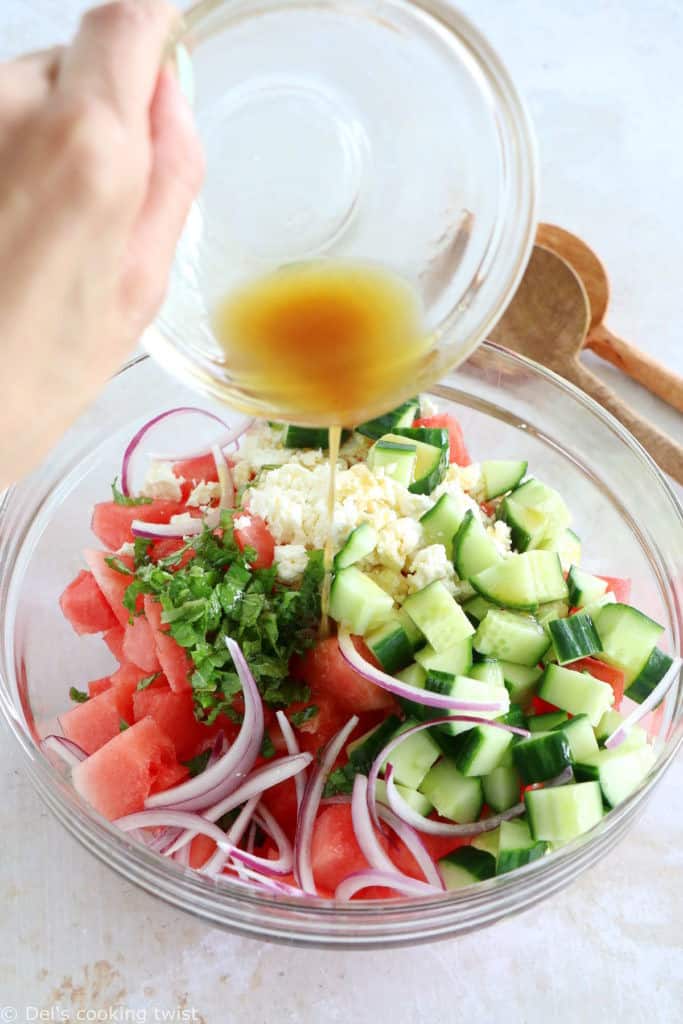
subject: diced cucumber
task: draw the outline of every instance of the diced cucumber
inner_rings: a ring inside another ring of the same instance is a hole
[[[436,580],[418,592],[408,596],[404,602],[403,607],[437,653],[444,651],[458,641],[466,638],[474,633],[474,629],[461,607],[456,602],[441,581]]]
[[[441,750],[426,729],[407,738],[390,753],[389,759],[394,769],[394,777],[396,782],[411,789],[422,789],[420,785],[432,766],[441,754]],[[419,723],[414,719],[408,719],[394,732],[395,737],[402,734]],[[386,770],[386,761],[382,766],[382,772]]]
[[[419,428],[397,428],[394,434],[386,436],[399,441],[406,438],[417,444],[417,458],[414,481],[409,488],[412,493],[430,494],[444,478],[449,465],[449,435],[447,429],[418,427]]]
[[[424,642],[424,636],[407,613],[402,608],[398,608],[396,614],[405,631],[413,650],[415,651],[423,646]]]
[[[616,604],[616,599],[615,595],[612,591],[608,591],[601,597],[587,605],[582,610],[593,619],[594,625],[598,613],[601,608],[608,604]]]
[[[512,752],[514,764],[523,782],[529,784],[546,781],[559,775],[572,761],[568,742],[563,733],[558,731],[532,735],[530,738],[521,740],[514,745]]]
[[[564,500],[556,491],[537,480],[532,478],[513,490],[503,501],[498,511],[498,516],[508,523],[511,529],[513,547],[518,551],[526,551],[536,547],[545,539],[557,535],[569,526],[570,516]]]
[[[413,661],[413,647],[402,623],[397,615],[371,632],[365,638],[367,645],[382,667],[388,674],[392,675],[408,666]]]
[[[419,814],[425,817],[432,813],[433,807],[429,800],[421,793],[417,790],[396,784],[396,789],[398,793],[409,806]],[[389,803],[386,790],[386,784],[383,779],[378,779],[376,783],[376,799],[389,807]]]
[[[495,858],[498,852],[500,837],[500,827],[481,833],[473,838],[470,844],[472,848],[478,849],[491,854]]]
[[[427,673],[426,689],[446,695],[460,701],[469,701],[500,704],[500,709],[493,711],[479,711],[470,713],[486,719],[495,719],[509,710],[509,695],[504,686],[496,686],[462,675],[455,676],[433,670]],[[463,722],[454,722],[440,725],[435,728],[451,736],[457,736],[474,728],[475,723]],[[449,715],[456,717],[464,713],[453,710]]]
[[[581,569],[577,565],[572,565],[569,571],[567,580],[569,591],[569,602],[574,607],[583,607],[596,601],[604,595],[607,589],[607,584],[604,580]]]
[[[346,749],[347,757],[357,773],[368,774],[374,761],[384,747],[396,733],[401,724],[396,715],[390,715],[378,725],[347,745]]]
[[[498,607],[477,594],[477,595],[466,600],[463,605],[463,609],[469,617],[479,623],[492,608]]]
[[[427,675],[422,666],[416,663],[413,663],[406,668],[396,674],[396,679],[418,689],[424,689]],[[406,715],[421,721],[425,719],[428,713],[434,709],[429,709],[424,705],[405,698],[398,698],[399,703]]]
[[[329,428],[314,428],[289,424],[286,425],[282,443],[285,448],[294,448],[329,449]],[[341,436],[342,443],[351,436],[351,431],[345,430]]]
[[[587,714],[592,726],[596,726],[604,713],[611,707],[614,701],[614,692],[611,686],[587,674],[551,664],[545,670],[538,689],[538,696],[573,715]]]
[[[460,526],[453,540],[453,558],[456,571],[461,578],[469,580],[473,576],[496,564],[502,560],[502,555],[480,521],[471,510],[467,510]]]
[[[481,463],[481,471],[484,489],[484,500],[490,500],[516,488],[526,473],[528,465],[527,461],[497,460],[488,460]]]
[[[483,797],[481,781],[478,777],[467,778],[459,772],[453,760],[444,757],[430,769],[419,789],[429,800],[441,816],[460,823],[469,823],[477,820],[483,805]]]
[[[585,782],[579,784],[532,790],[525,792],[525,802],[531,834],[535,839],[554,842],[571,840],[588,831],[603,818],[603,807],[600,786],[595,782]]]
[[[546,713],[529,716],[528,725],[530,732],[535,733],[548,731],[564,723],[568,720],[568,714],[564,711],[555,711]]]
[[[573,563],[581,562],[581,540],[573,530],[567,528],[544,538],[537,544],[538,550],[552,551],[558,554],[563,570],[568,570]]]
[[[664,631],[664,627],[629,605],[615,603],[604,606],[595,616],[594,622],[602,644],[602,659],[624,671],[627,688],[641,674],[658,640]]]
[[[474,664],[464,673],[472,678],[500,687],[505,686],[505,680],[500,661],[496,659],[485,658],[485,659]]]
[[[602,644],[591,618],[586,612],[580,612],[567,618],[557,619],[548,623],[548,627],[552,638],[553,649],[559,663],[563,665],[600,652]]]
[[[600,745],[621,726],[625,719],[617,710],[610,710],[605,713],[594,730],[595,738]],[[619,751],[634,749],[647,743],[648,737],[646,730],[639,726],[632,726],[625,739],[618,747]],[[596,751],[592,750],[591,756]]]
[[[540,604],[567,599],[567,587],[557,553],[543,551],[529,551],[522,554],[513,555],[470,577],[470,582],[477,592],[495,604],[522,610],[535,610]]]
[[[426,670],[432,670],[449,673],[453,675],[468,675],[472,662],[472,637],[468,637],[439,652],[435,651],[433,647],[429,644],[415,652],[415,660]]]
[[[561,731],[567,740],[569,746],[572,762],[579,762],[590,757],[598,751],[598,743],[589,719],[587,715],[581,714],[550,727],[553,730]]]
[[[405,441],[400,443],[382,438],[377,441],[368,454],[367,463],[372,470],[383,469],[386,476],[407,488],[413,482],[417,458],[417,449],[415,444]]]
[[[368,576],[352,565],[337,572],[332,583],[330,594],[330,613],[333,619],[341,625],[348,627],[353,634],[362,635],[385,622],[390,618],[393,607],[393,599]]]
[[[548,844],[544,841],[533,840],[527,821],[517,819],[512,821],[505,821],[501,823],[496,865],[496,875],[503,874],[527,864],[545,855],[548,850]]]
[[[642,703],[650,694],[664,677],[671,667],[673,660],[656,646],[651,652],[646,663],[625,691],[625,696],[638,703]]]
[[[508,809],[516,804],[520,798],[520,777],[512,764],[500,764],[482,779],[483,791],[485,802],[493,810],[499,813]]]
[[[543,669],[533,666],[519,665],[503,660],[500,663],[504,678],[505,685],[510,695],[511,701],[518,704],[523,708],[528,706],[537,688],[538,683],[543,673]]]
[[[577,779],[595,780],[599,782],[605,802],[611,807],[615,807],[632,793],[646,776],[656,761],[656,754],[650,745],[644,745],[637,748],[624,750],[620,747],[610,750],[602,750],[585,761],[575,765],[575,772]]]
[[[474,649],[483,654],[519,665],[535,666],[549,647],[550,642],[542,627],[530,616],[500,609],[492,609],[480,623],[473,639]]]
[[[465,512],[464,502],[449,494],[443,494],[434,505],[420,518],[425,545],[441,544],[445,547],[448,557],[452,558],[453,540],[463,519]]]
[[[334,558],[334,567],[335,571],[345,568],[363,559],[373,551],[377,543],[378,536],[376,530],[368,523],[362,523],[352,531],[344,544]]]
[[[489,853],[476,849],[471,846],[464,846],[452,852],[438,861],[438,867],[447,890],[452,890],[483,881],[495,875],[496,863],[495,857]]]
[[[356,427],[357,432],[375,440],[398,427],[410,427],[414,421],[420,414],[419,400],[415,398],[406,402],[394,409],[372,420],[366,422]]]
[[[513,734],[493,726],[483,726],[479,725],[469,730],[463,738],[462,746],[456,760],[457,768],[466,776],[487,776],[498,766],[512,742]]]

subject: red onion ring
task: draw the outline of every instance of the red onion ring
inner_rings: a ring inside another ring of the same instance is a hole
[[[73,741],[65,737],[55,734],[50,734],[41,741],[41,749],[45,752],[52,752],[56,754],[70,767],[74,767],[88,757],[87,753],[77,744]]]
[[[351,802],[352,823],[357,842],[364,856],[372,868],[387,873],[396,874],[400,877],[404,876],[385,851],[380,844],[368,810],[367,779],[363,774],[355,774]]]
[[[364,888],[378,886],[390,888],[406,896],[425,896],[443,894],[443,890],[428,884],[408,877],[375,870],[369,870],[354,873],[346,877],[337,887],[335,891],[335,899],[342,901],[347,901]]]
[[[164,411],[146,422],[133,436],[129,442],[124,452],[120,476],[121,480],[121,491],[126,496],[130,496],[131,492],[130,483],[130,473],[132,460],[140,444],[150,430],[162,421],[172,416],[191,414],[201,415],[221,424],[225,430],[229,430],[228,424],[219,416],[204,409],[186,406],[188,407],[177,407]]]
[[[152,524],[142,520],[134,519],[131,524],[131,531],[135,537],[154,540],[167,538],[180,539],[201,534],[204,528],[204,518],[196,516],[192,516],[188,512],[172,517],[170,523]]]
[[[673,683],[683,664],[680,658],[675,658],[666,674],[643,702],[630,714],[624,720],[619,726],[605,741],[605,748],[614,749],[625,741],[631,729],[644,717],[660,703]]]
[[[466,712],[495,712],[503,715],[509,706],[509,700],[507,707],[501,702],[465,701],[456,699],[443,694],[428,691],[403,683],[367,662],[358,652],[353,644],[349,630],[341,626],[337,636],[339,648],[345,661],[365,679],[402,698],[412,700],[427,706]]]
[[[278,710],[276,714],[276,718],[288,752],[291,755],[296,755],[300,753],[300,747],[297,739],[291,724],[282,710]],[[294,780],[297,804],[297,810],[301,808],[305,786],[305,776],[301,773],[297,773]]]
[[[223,509],[232,508],[234,504],[235,494],[235,489],[231,472],[227,462],[223,453],[217,445],[212,445],[211,451],[216,467],[220,488],[220,493],[219,508]]]
[[[242,686],[244,702],[244,716],[238,736],[226,754],[198,776],[170,789],[150,796],[145,802],[145,809],[165,807],[180,811],[190,811],[201,810],[222,799],[237,788],[243,778],[249,774],[260,751],[263,737],[264,719],[261,697],[252,674],[237,643],[230,638],[226,638],[226,643]]]
[[[327,778],[346,741],[358,722],[358,717],[354,715],[340,731],[331,739],[323,750],[318,764],[309,776],[298,817],[294,851],[294,872],[296,880],[303,891],[312,895],[317,895],[313,874],[311,858],[311,847],[313,830],[318,809]]]
[[[150,453],[150,458],[158,462],[181,462],[203,457],[211,453],[210,448],[206,446],[182,454],[168,454]],[[255,418],[250,418],[238,428],[234,428],[219,436],[214,443],[222,450],[229,446],[238,442],[245,433],[255,424]]]
[[[245,803],[240,812],[227,833],[227,839],[232,843],[239,845],[246,829],[252,822],[253,815],[261,795],[255,795]],[[202,867],[201,872],[214,876],[222,870],[228,858],[224,851],[217,849]],[[190,850],[189,842],[180,848]],[[182,835],[189,835],[193,839],[195,834],[186,832]],[[253,854],[253,849],[246,851]],[[241,863],[238,871],[242,870]]]
[[[432,727],[453,722],[463,722],[494,727],[526,738],[531,735],[528,730],[475,716],[464,715],[447,716],[430,720],[419,724],[393,738],[378,755],[372,765],[368,777],[368,805],[371,818],[376,827],[380,827],[376,807],[376,783],[382,766],[394,749],[402,743],[404,739],[419,732]]]

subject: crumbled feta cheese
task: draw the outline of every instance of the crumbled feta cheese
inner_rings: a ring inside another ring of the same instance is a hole
[[[134,543],[128,542],[124,542],[120,547],[115,553],[116,555],[121,556],[128,556],[133,557],[135,553],[135,548]]]
[[[175,476],[172,469],[172,463],[154,460],[149,466],[142,489],[142,494],[148,497],[178,501],[182,498],[181,484],[184,480]]]
[[[455,581],[457,576],[443,544],[434,544],[417,551],[409,561],[407,583],[409,593],[417,592],[436,580],[440,580],[453,595],[456,591]]]
[[[512,546],[510,528],[504,521],[495,521],[486,528],[488,534],[493,540],[500,553],[504,555],[510,554]]]
[[[417,550],[422,538],[422,527],[413,518],[403,517],[387,524],[378,534],[378,538],[375,550],[379,563],[399,571],[403,568],[408,558]]]
[[[274,549],[274,560],[277,567],[277,576],[282,582],[289,583],[293,582],[303,574],[308,562],[308,556],[305,546],[300,544],[288,544],[284,545],[276,545]]]
[[[246,515],[242,515],[235,518],[233,522],[234,528],[239,530],[246,529],[250,526],[251,522],[250,516]]]
[[[363,569],[373,580],[375,583],[388,593],[397,601],[401,603],[408,594],[408,579],[403,573],[385,565],[375,565]]]
[[[209,505],[215,499],[220,498],[221,491],[219,482],[203,481],[195,486],[188,497],[187,502],[187,506],[199,507]]]

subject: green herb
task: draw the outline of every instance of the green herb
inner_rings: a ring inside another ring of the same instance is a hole
[[[113,500],[115,504],[128,507],[145,505],[152,503],[152,498],[142,496],[135,498],[124,495],[117,486],[118,480],[116,476],[111,485]]]
[[[260,752],[261,756],[267,759],[273,757],[276,751],[272,741],[268,733],[265,731],[263,738]]]
[[[161,674],[160,672],[155,672],[139,680],[136,687],[136,691],[141,691],[145,689],[151,685]]]
[[[75,687],[72,686],[69,691],[69,696],[71,700],[77,703],[85,703],[89,698],[89,693],[79,690]]]
[[[189,768],[190,777],[194,777],[198,775],[206,769],[211,753],[211,749],[208,749],[197,755],[186,762],[182,762]]]
[[[134,542],[134,565],[136,569],[149,562],[149,548],[152,543],[151,538],[135,537]]]
[[[124,720],[126,719],[120,718],[119,721],[119,732],[122,732],[126,730],[130,727],[129,723]]]
[[[121,559],[115,556],[105,557],[106,564],[112,569],[118,573],[129,576],[133,576],[133,571],[124,564]]]
[[[341,794],[351,794],[356,771],[352,764],[348,764],[331,772],[327,780],[324,791],[324,797],[329,797]]]
[[[318,714],[319,708],[315,705],[310,705],[300,711],[292,713],[289,717],[292,724],[297,727],[301,726]]]

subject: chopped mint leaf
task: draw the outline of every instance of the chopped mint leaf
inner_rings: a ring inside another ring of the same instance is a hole
[[[316,715],[317,715],[319,710],[316,705],[311,705],[297,712],[292,713],[290,716],[290,721],[295,727],[300,727]]]
[[[140,679],[136,687],[136,690],[139,691],[143,690],[150,686],[161,674],[160,672],[155,672],[141,679]]]
[[[206,769],[212,751],[208,749],[183,763],[189,769],[190,777],[194,777],[198,775]]]
[[[69,696],[71,700],[77,703],[84,703],[88,701],[89,697],[88,693],[77,689],[77,688],[72,686],[69,691]]]
[[[126,730],[130,727],[129,723],[124,720],[126,719],[120,718],[119,721],[119,732],[122,732]]]
[[[115,477],[111,485],[113,500],[115,504],[130,507],[151,504],[153,499],[148,497],[142,496],[135,498],[124,495],[118,487],[118,477]]]
[[[121,559],[115,556],[105,558],[106,564],[115,571],[123,575],[133,576],[133,572],[121,561]]]
[[[267,759],[273,757],[276,751],[269,733],[265,732],[263,738],[260,752],[262,757]]]
[[[349,794],[352,792],[354,779],[356,773],[351,764],[348,764],[331,772],[327,780],[324,791],[324,797],[329,797],[341,794]]]
[[[134,565],[136,569],[149,562],[149,548],[152,543],[151,538],[135,537],[134,542]]]

